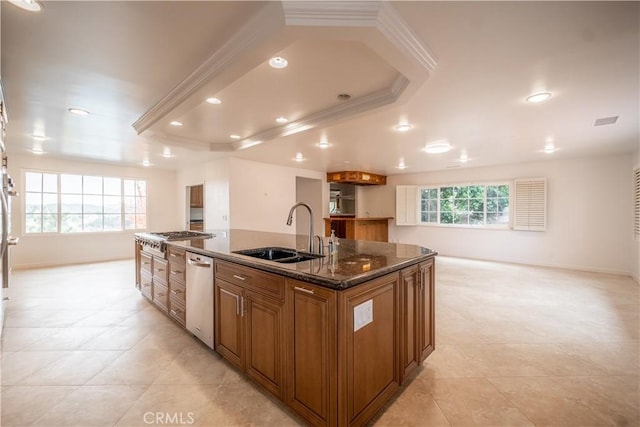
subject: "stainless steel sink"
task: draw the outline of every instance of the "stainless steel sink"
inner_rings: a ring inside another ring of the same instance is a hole
[[[258,248],[234,251],[235,253],[265,260],[275,261],[281,263],[295,263],[315,259],[324,256],[322,255],[312,254],[298,251],[294,249],[277,247],[265,247],[261,248]]]

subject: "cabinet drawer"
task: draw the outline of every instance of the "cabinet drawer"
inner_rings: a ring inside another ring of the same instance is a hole
[[[179,264],[185,265],[185,250],[180,248],[173,247],[168,245],[167,248],[167,256],[169,261],[172,265],[174,264],[178,265]]]
[[[152,256],[148,254],[141,251],[140,252],[140,268],[142,272],[147,272],[150,276],[152,273]]]
[[[143,296],[149,299],[153,299],[153,293],[152,278],[151,274],[141,270],[140,279],[140,290]]]
[[[153,267],[153,274],[154,284],[160,282],[166,286],[167,285],[168,265],[168,261],[158,258],[154,258]]]
[[[186,312],[184,304],[181,304],[174,299],[172,294],[170,295],[169,316],[174,319],[179,323],[184,326],[186,325]]]
[[[169,290],[169,296],[171,300],[181,304],[184,306],[186,303],[186,289],[184,283],[180,283],[173,281],[170,277]]]
[[[273,297],[280,299],[284,299],[284,279],[283,277],[224,261],[216,261],[215,266],[216,276],[231,283],[241,286],[246,289],[253,291],[257,293]]]
[[[167,286],[154,282],[153,289],[153,301],[158,307],[162,309],[162,311],[167,312],[168,310],[168,290]]]
[[[185,282],[185,274],[186,268],[184,263],[180,264],[170,261],[169,264],[169,280],[173,282],[178,282],[184,284]]]

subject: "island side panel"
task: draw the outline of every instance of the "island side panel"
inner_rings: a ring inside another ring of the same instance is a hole
[[[400,296],[399,291],[399,273],[395,272],[339,293],[338,318],[339,343],[338,354],[338,411],[339,425],[362,425],[377,412],[399,387],[400,382],[398,365],[400,356],[399,317]]]
[[[435,260],[431,259],[424,262],[419,265],[420,272],[419,289],[420,293],[419,304],[419,313],[418,317],[420,324],[418,328],[420,356],[420,363],[426,359],[435,349]]]
[[[286,332],[287,340],[286,347],[287,381],[285,403],[306,419],[310,424],[318,426],[337,426],[337,359],[336,355],[337,347],[337,291],[287,278],[286,282],[287,315]]]

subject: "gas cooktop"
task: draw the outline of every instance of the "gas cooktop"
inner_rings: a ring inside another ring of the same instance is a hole
[[[171,231],[169,232],[160,232],[138,233],[143,237],[166,241],[176,240],[199,239],[204,239],[208,238],[215,237],[212,233],[208,233],[193,231]]]

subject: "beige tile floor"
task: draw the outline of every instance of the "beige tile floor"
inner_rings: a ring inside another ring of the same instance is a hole
[[[415,376],[371,423],[377,426],[521,426],[640,426],[639,361],[639,287],[631,278],[441,257],[437,261],[437,348]],[[212,352],[151,306],[133,287],[134,268],[132,260],[105,263],[14,272],[2,338],[1,387],[1,426],[142,426],[157,425],[242,426],[299,426],[302,421],[238,374]]]

